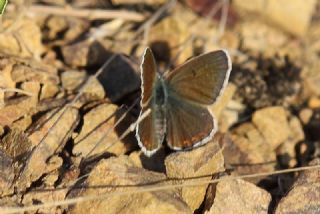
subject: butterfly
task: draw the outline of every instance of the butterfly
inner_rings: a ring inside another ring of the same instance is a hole
[[[165,139],[168,146],[174,150],[181,150],[188,149],[200,146],[210,141],[217,130],[217,123],[215,118],[209,110],[207,106],[213,104],[222,93],[227,84],[232,67],[230,58],[226,50],[220,50],[211,52],[197,56],[179,66],[170,72],[160,73],[157,68],[154,56],[150,48],[146,48],[143,55],[141,66],[141,99],[140,103],[141,109],[139,119],[149,109],[151,110],[149,114],[139,122],[136,128],[136,137],[139,145],[146,156],[150,156],[156,152],[161,146]]]

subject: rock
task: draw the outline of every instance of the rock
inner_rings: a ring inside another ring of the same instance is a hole
[[[224,148],[223,152],[226,166],[230,166],[233,168],[232,175],[243,175],[262,172],[270,172],[274,170],[276,161],[276,156],[274,151],[254,125],[251,123],[243,123],[243,124],[234,129],[230,137],[226,136],[223,141]],[[257,183],[263,179],[262,177],[258,177],[260,178],[250,179],[251,182]]]
[[[16,56],[27,57],[33,57],[40,60],[40,55],[44,52],[44,48],[41,42],[41,36],[40,27],[32,20],[26,18],[22,18],[24,19],[15,20],[13,25],[9,26],[12,28],[8,32],[0,34],[0,49],[7,54]],[[8,23],[3,23],[4,25],[8,25]]]
[[[40,100],[42,100],[54,97],[59,91],[60,90],[58,86],[54,84],[48,83],[49,84],[44,84],[41,89]]]
[[[110,153],[118,155],[126,153],[131,148],[133,144],[126,144],[125,141],[120,141],[118,136],[122,135],[116,131],[119,129],[115,128],[117,120],[116,113],[120,117],[123,113],[116,105],[110,104],[103,104],[94,108],[86,114],[83,119],[84,123],[78,136],[74,140],[73,154],[79,155],[83,158],[87,158],[92,157],[106,153]]]
[[[303,108],[299,113],[299,118],[300,118],[304,125],[309,123],[310,120],[313,114],[313,111],[311,109],[307,108]]]
[[[13,165],[13,159],[8,155],[0,148],[0,169],[1,167],[0,174],[0,208],[1,206],[1,200],[2,196],[8,195],[13,193],[15,191],[11,188],[10,188],[13,182],[14,176],[14,168],[12,167]],[[0,209],[1,211],[1,207]]]
[[[115,103],[126,97],[130,94],[137,91],[140,87],[140,75],[136,72],[138,69],[130,60],[123,55],[117,55],[114,59],[104,70],[98,77],[99,82],[103,85],[104,89],[105,89],[106,95],[113,103]]]
[[[243,42],[243,47],[252,51],[258,52],[262,52],[268,56],[274,56],[274,54],[278,52],[280,46],[284,46],[284,45],[288,38],[284,33],[265,24],[255,19],[254,20],[244,21],[238,26],[240,34],[240,38],[242,38]]]
[[[88,40],[84,40],[74,43],[69,44],[71,45],[66,45],[62,47],[62,52],[65,63],[73,67],[81,67],[101,65],[110,57],[111,53],[107,51],[101,43],[95,40],[91,40],[87,39]]]
[[[219,120],[221,115],[223,111],[231,100],[233,95],[236,90],[236,86],[234,84],[230,83],[229,83],[225,89],[223,93],[219,98],[215,104],[210,108],[212,111],[215,117]]]
[[[71,192],[70,197],[81,196],[104,196],[100,200],[86,201],[78,203],[71,208],[70,213],[86,213],[105,213],[107,209],[109,214],[116,213],[151,213],[155,211],[158,213],[192,213],[192,212],[185,202],[180,197],[176,190],[166,190],[151,192],[145,192],[137,194],[123,194],[119,197],[116,193],[122,193],[126,191],[143,190],[145,185],[157,182],[157,187],[164,184],[160,182],[166,179],[165,175],[161,173],[152,172],[135,166],[128,156],[120,156],[118,157],[112,157],[106,160],[102,160],[93,168],[85,182],[85,186],[93,187],[97,185],[105,187],[101,188],[84,188],[79,191]]]
[[[181,64],[187,60],[192,54],[192,45],[184,45],[183,52],[180,51],[178,47],[186,42],[191,36],[194,30],[199,34],[199,25],[195,21],[193,25],[187,24],[192,22],[196,16],[191,10],[186,10],[182,5],[176,4],[171,15],[163,19],[151,27],[149,33],[149,45],[151,48],[158,63],[161,62],[170,62],[171,58],[175,58],[175,65]],[[164,40],[164,38],[171,38],[168,40]],[[181,17],[185,20],[181,22]],[[203,34],[200,35],[204,36]],[[209,30],[209,28],[206,29]]]
[[[85,97],[86,98],[86,102],[96,100],[103,99],[105,96],[105,92],[103,87],[99,81],[96,78],[90,77],[84,72],[82,72],[70,70],[71,71],[66,71],[61,74],[61,80],[63,87],[69,91],[77,91],[81,90],[81,87],[83,87],[86,81],[89,81],[83,90],[82,95],[81,97]]]
[[[312,109],[320,108],[320,98],[315,97],[311,97],[309,101],[308,102],[308,106]]]
[[[252,119],[253,124],[255,125],[265,138],[266,142],[270,144],[272,149],[276,148],[282,143],[288,139],[290,132],[289,125],[287,120],[286,113],[284,108],[279,106],[280,107],[270,107],[259,110],[254,113]]]
[[[290,190],[285,197],[282,198],[278,204],[275,213],[278,214],[301,213],[313,213],[315,214],[320,212],[320,170],[318,167],[317,169],[302,171]],[[319,165],[320,161],[319,159],[314,159],[309,165]]]
[[[36,105],[38,101],[32,97],[31,97],[20,98],[22,99],[17,98],[15,103],[10,104],[12,105],[8,105],[0,109],[0,125],[2,126],[11,125],[12,123],[25,115],[29,113],[36,108]]]
[[[49,120],[44,124],[36,131],[31,134],[29,138],[35,148],[32,151],[32,152],[26,161],[23,169],[17,182],[18,189],[24,189],[28,187],[32,182],[36,180],[40,177],[45,173],[49,172],[52,168],[52,164],[50,164],[50,157],[62,150],[67,140],[69,139],[79,120],[78,110],[74,108],[67,108],[63,114],[63,109],[59,111],[53,110],[42,117],[48,117],[49,115]],[[56,123],[57,119],[59,121]]]
[[[290,134],[287,140],[283,143],[277,148],[277,154],[279,162],[283,165],[289,167],[293,167],[297,164],[296,153],[296,148],[297,144],[305,139],[303,128],[298,118],[294,116],[292,116],[289,121]]]
[[[268,212],[269,205],[271,201],[271,195],[266,191],[258,187],[253,184],[240,179],[227,179],[222,181],[217,184],[214,202],[210,210],[205,212],[205,214],[235,213],[241,214],[245,214],[249,213],[254,214],[267,214]]]
[[[220,137],[216,136],[215,138],[205,145],[195,149],[188,151],[177,152],[170,155],[165,159],[166,173],[169,178],[185,178],[198,177],[197,180],[202,181],[207,181],[211,179],[211,175],[224,171],[224,161],[221,149],[219,145],[219,141]],[[180,189],[182,197],[193,211],[199,207],[203,201],[208,185],[201,185],[203,186],[189,187],[183,187]],[[181,181],[181,183],[188,182],[186,181]]]
[[[317,0],[309,0],[307,3],[303,0],[295,0],[290,2],[290,4],[285,0],[276,0],[258,1],[252,2],[249,0],[236,0],[232,3],[236,9],[241,10],[254,12],[258,14],[262,14],[262,16],[265,20],[273,23],[277,26],[279,26],[284,30],[292,34],[299,36],[304,36],[308,29],[312,16],[314,10],[316,5]]]
[[[43,188],[33,188],[33,191],[30,191],[25,194],[24,194],[22,202],[23,205],[28,206],[34,205],[35,202],[39,204],[40,203],[46,204],[47,203],[59,201],[64,201],[65,197],[68,192],[68,188],[57,189],[53,188],[48,188],[44,191],[43,192]],[[53,205],[53,207],[38,209],[37,212],[44,213],[62,213],[61,210],[61,206],[54,207]]]
[[[69,91],[77,90],[78,89],[79,91],[79,87],[84,84],[84,81],[88,78],[87,73],[83,71],[81,72],[74,70],[67,70],[61,74],[61,83],[63,87],[64,88]]]

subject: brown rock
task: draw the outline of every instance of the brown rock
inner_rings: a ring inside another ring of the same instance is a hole
[[[315,97],[311,97],[309,101],[308,100],[308,105],[311,109],[315,109],[320,108],[320,98]]]
[[[224,161],[223,157],[222,152],[218,143],[219,137],[216,136],[215,138],[205,145],[194,149],[190,151],[178,152],[174,153],[170,155],[165,159],[166,173],[169,178],[185,178],[198,177],[197,180],[204,181],[212,179],[210,175],[224,171]],[[203,186],[191,187],[184,187],[180,189],[182,198],[186,201],[189,206],[193,211],[199,207],[203,200],[205,195],[206,191],[208,185],[201,185]]]
[[[291,189],[284,198],[281,199],[277,207],[275,212],[276,214],[303,213],[315,213],[313,214],[319,213],[320,209],[320,170],[318,167],[317,169],[309,170],[301,172],[298,178]],[[311,165],[320,165],[320,159],[316,159],[309,164]]]
[[[41,89],[40,100],[42,100],[54,97],[59,91],[59,89],[58,85],[49,83],[48,84],[44,84]]]
[[[99,81],[96,78],[90,77],[84,72],[74,71],[67,71],[62,73],[61,78],[62,84],[64,88],[70,91],[74,91],[81,90],[79,89],[85,85],[83,84],[87,84],[83,90],[83,92],[82,97],[85,97],[87,102],[90,100],[90,101],[99,99],[103,99],[105,96],[105,92],[103,87]],[[88,84],[84,82],[89,81]]]
[[[41,34],[39,26],[37,26],[35,22],[29,19],[24,18],[20,19],[11,26],[11,30],[7,33],[0,33],[0,49],[4,52],[10,55],[25,57],[34,57],[40,59],[40,56],[44,50],[41,41]]]
[[[158,61],[168,62],[177,55],[176,64],[181,64],[186,61],[186,59],[192,56],[192,46],[188,45],[184,46],[183,52],[179,52],[179,48],[173,48],[178,47],[186,41],[191,36],[192,32],[191,26],[194,26],[188,24],[196,17],[195,14],[181,6],[182,5],[177,4],[174,8],[174,12],[172,14],[151,27],[149,32],[149,36],[150,46],[152,49],[155,56]],[[181,23],[181,17],[185,20]],[[165,40],[164,38],[170,38],[169,40]],[[199,28],[196,30],[199,31]]]
[[[46,190],[42,191],[43,188],[36,189],[35,187],[34,191],[30,191],[23,196],[22,204],[26,206],[30,206],[34,204],[35,202],[40,203],[44,203],[42,204],[58,201],[63,201],[68,191],[68,189],[67,188],[57,189],[51,188],[53,189],[46,188]],[[63,212],[59,212],[61,208],[59,205],[58,207],[54,207],[38,209],[37,212],[42,213],[61,213]]]
[[[253,114],[252,121],[255,126],[257,126],[258,130],[261,132],[267,143],[269,143],[273,149],[277,148],[279,145],[288,139],[290,132],[289,126],[286,115],[285,109],[282,107],[268,107],[257,111]]]
[[[299,117],[303,123],[304,124],[308,124],[313,114],[313,111],[312,110],[308,108],[306,108],[302,109],[299,113]]]
[[[267,214],[269,205],[271,201],[271,197],[268,192],[258,187],[251,183],[244,181],[240,179],[227,179],[218,183],[216,189],[216,195],[212,206],[209,211],[205,212],[205,214],[236,213],[241,214],[245,214],[249,213],[254,214]]]
[[[0,169],[1,167],[0,174],[0,207],[1,205],[1,198],[2,196],[11,194],[15,191],[11,188],[10,188],[13,182],[14,176],[14,170],[12,166],[13,164],[13,159],[9,156],[0,148]]]
[[[114,59],[103,71],[98,77],[99,82],[103,85],[107,97],[114,103],[126,97],[127,100],[127,95],[131,94],[139,89],[140,89],[140,76],[136,72],[138,69],[128,58],[123,55],[117,55]]]
[[[280,160],[281,164],[291,167],[293,167],[297,164],[296,157],[296,147],[297,143],[301,142],[305,138],[303,129],[301,124],[298,118],[293,116],[292,116],[289,121],[290,134],[287,140],[283,143],[277,148],[277,154]]]
[[[73,154],[79,155],[83,158],[87,158],[101,154],[106,153],[112,153],[118,155],[126,153],[130,147],[130,144],[125,144],[124,142],[118,141],[120,135],[116,131],[115,127],[117,119],[115,115],[121,112],[116,105],[110,104],[102,104],[93,109],[87,113],[84,117],[84,122],[83,126],[79,135],[75,138],[74,143]]]
[[[286,35],[282,32],[267,25],[255,19],[252,19],[248,21],[241,22],[239,26],[240,37],[243,41],[243,48],[258,52],[264,52],[265,56],[266,54],[272,56],[279,51],[279,46],[283,46],[287,40]]]
[[[106,211],[111,214],[114,213],[151,213],[156,211],[158,213],[192,213],[190,209],[175,190],[167,190],[151,192],[147,192],[136,194],[123,194],[119,197],[116,193],[120,192],[137,190],[138,191],[144,188],[143,186],[151,183],[163,181],[166,178],[164,174],[152,172],[135,166],[128,156],[121,156],[119,157],[112,157],[106,160],[102,160],[94,167],[84,184],[89,187],[100,186],[105,186],[101,188],[85,188],[79,192],[74,192],[80,196],[103,196],[103,199],[83,202],[77,204],[71,208],[70,213],[87,213],[105,213]],[[156,184],[161,186],[161,183]]]
[[[62,47],[62,53],[66,64],[70,65],[74,67],[83,67],[97,65],[102,65],[107,59],[110,55],[110,53],[105,49],[103,45],[99,42],[95,40],[90,40],[86,39],[88,40],[79,41],[79,42],[68,45]]]
[[[226,107],[231,100],[231,99],[233,95],[236,90],[236,86],[234,84],[230,83],[225,89],[224,92],[214,105],[211,108],[212,111],[215,117],[219,120],[222,112]]]
[[[50,157],[61,150],[71,135],[79,120],[78,115],[78,110],[73,108],[67,108],[65,112],[62,113],[64,108],[58,112],[55,110],[49,113],[50,117],[42,127],[30,135],[29,138],[35,147],[26,162],[22,172],[18,181],[18,187],[23,189],[29,186],[31,182],[35,181],[37,179],[46,172],[50,171],[51,165],[47,162]],[[56,123],[57,119],[59,121]]]
[[[224,149],[223,153],[225,158],[225,162],[228,167],[230,164],[233,169],[232,174],[236,175],[240,175],[256,173],[261,172],[269,172],[273,171],[275,167],[276,157],[275,153],[269,144],[265,140],[261,134],[252,123],[245,123],[234,129],[232,133],[231,138],[225,137],[224,142]],[[259,177],[260,178],[250,179],[250,181],[257,183],[263,178]]]

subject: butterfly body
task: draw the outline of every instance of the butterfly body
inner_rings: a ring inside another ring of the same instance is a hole
[[[165,138],[168,145],[172,149],[177,150],[193,148],[208,142],[217,130],[217,126],[215,118],[208,109],[207,105],[213,104],[227,83],[228,78],[231,70],[231,63],[226,51],[219,51],[213,52],[194,58],[171,72],[167,72],[163,74],[158,72],[152,52],[147,48],[145,52],[141,68],[142,92],[140,117],[146,110],[151,109],[151,113],[137,125],[136,136],[139,144],[145,154],[149,156],[158,150]]]

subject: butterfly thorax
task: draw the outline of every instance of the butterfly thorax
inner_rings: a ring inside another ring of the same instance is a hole
[[[162,76],[158,76],[155,87],[154,92],[153,98],[153,102],[154,108],[153,106],[154,111],[155,127],[157,139],[161,142],[163,141],[166,131],[166,110],[167,94],[164,81],[163,80]]]
[[[160,75],[158,78],[158,82],[157,80],[156,84],[154,97],[154,101],[156,105],[160,107],[160,106],[164,106],[166,103],[167,97],[166,97],[167,95],[163,79]]]

